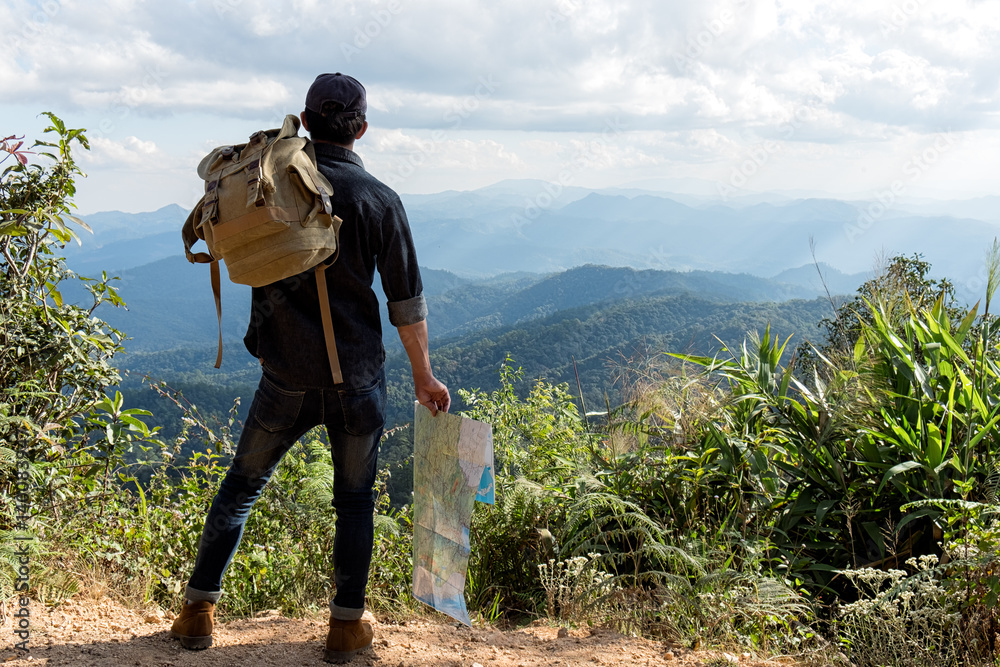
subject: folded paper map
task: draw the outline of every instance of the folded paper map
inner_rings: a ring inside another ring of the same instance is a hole
[[[470,551],[470,528],[475,501],[494,504],[494,482],[492,430],[489,424],[442,412],[433,417],[426,407],[415,402],[414,431],[414,446],[413,593],[417,599],[467,625],[471,625],[464,596],[466,576]]]

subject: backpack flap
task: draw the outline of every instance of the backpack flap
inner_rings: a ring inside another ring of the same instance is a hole
[[[318,220],[322,225],[328,227],[332,225],[334,218],[330,196],[332,189],[326,178],[311,165],[303,165],[296,162],[288,166],[289,178],[300,190],[306,200],[314,199],[314,205],[306,216],[301,220],[301,224],[304,228],[314,220]]]
[[[315,194],[319,196],[322,201],[324,212],[328,215],[334,218],[332,211],[332,203],[330,199],[333,189],[327,178],[320,172],[317,166],[318,161],[315,152],[315,145],[310,141],[304,146],[304,151],[309,160],[308,169],[306,170],[307,178],[300,173],[303,183]]]
[[[293,114],[289,114],[284,118],[282,126],[278,132],[276,139],[283,139],[297,136],[300,125],[300,121],[299,117]]]

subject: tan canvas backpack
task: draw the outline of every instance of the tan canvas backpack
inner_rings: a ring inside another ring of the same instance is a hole
[[[314,147],[308,138],[298,136],[299,117],[287,115],[281,128],[255,132],[246,144],[218,147],[207,155],[198,166],[198,174],[205,182],[205,194],[189,215],[182,229],[186,258],[193,263],[210,263],[212,283],[219,323],[219,344],[215,367],[220,368],[222,358],[220,259],[225,261],[232,282],[260,287],[314,268],[319,295],[321,316],[331,370],[335,384],[342,381],[331,318],[325,271],[335,260],[339,249],[338,236],[342,220],[333,214],[330,199],[333,187],[318,170]],[[191,250],[200,238],[208,246],[208,253],[196,253]]]

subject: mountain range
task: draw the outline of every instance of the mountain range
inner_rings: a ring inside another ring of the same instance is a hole
[[[750,275],[804,287],[818,293],[825,291],[813,265],[817,259],[825,268],[828,289],[834,293],[850,292],[886,257],[919,253],[932,264],[936,276],[949,276],[962,298],[970,302],[980,299],[985,250],[1000,231],[1000,196],[948,202],[913,199],[892,202],[888,208],[875,201],[810,198],[794,200],[783,195],[743,195],[726,202],[690,195],[631,188],[594,190],[524,180],[504,182],[470,192],[451,191],[429,195],[403,195],[422,268],[444,270],[462,279],[485,279],[516,272],[547,275],[587,264],[678,272],[713,271]],[[81,247],[67,246],[69,266],[87,276],[105,270],[119,272],[183,253],[178,231],[188,211],[173,205],[146,214],[99,213],[83,217],[96,231]]]

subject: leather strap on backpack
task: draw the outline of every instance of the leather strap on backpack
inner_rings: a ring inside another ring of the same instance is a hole
[[[336,346],[326,280],[325,273],[328,264],[324,262],[317,266],[314,272],[316,279],[325,342],[331,371],[334,383],[339,384],[343,382],[343,378]]]
[[[221,365],[223,348],[222,329],[221,289],[220,271],[218,259],[211,262],[211,279],[218,320],[218,345],[217,358],[214,367],[218,369]]]
[[[196,221],[201,219],[201,212],[206,199],[204,195],[189,214],[182,228],[182,237],[187,260],[192,263],[211,263],[214,259],[210,253],[198,252],[192,252],[192,248],[201,238],[198,234]]]

